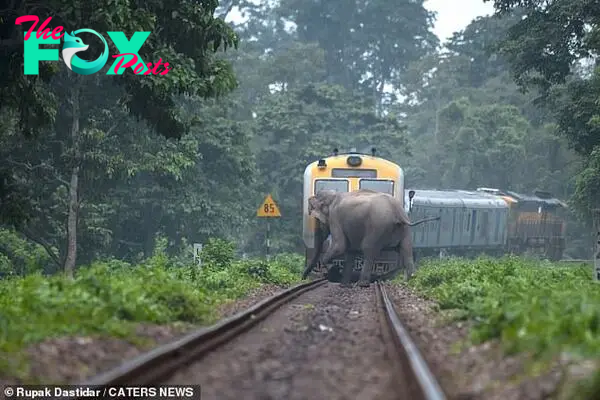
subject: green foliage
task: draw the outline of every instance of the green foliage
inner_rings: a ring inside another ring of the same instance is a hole
[[[256,111],[254,144],[257,154],[256,159],[263,190],[256,195],[254,204],[259,204],[265,193],[271,192],[282,211],[282,217],[272,224],[275,251],[300,251],[301,221],[303,175],[306,165],[331,152],[336,147],[343,151],[355,147],[360,150],[370,150],[371,145],[375,145],[382,157],[399,160],[409,152],[404,128],[394,116],[378,116],[373,107],[371,98],[338,85],[320,84],[312,84],[280,91],[270,96]],[[259,228],[264,231],[264,223]]]
[[[297,24],[298,40],[307,43],[318,43],[325,53],[325,65],[330,82],[341,85],[348,89],[357,89],[362,87],[368,94],[377,94],[373,106],[379,106],[384,98],[383,86],[403,72],[410,62],[414,61],[431,52],[437,47],[438,40],[430,30],[433,23],[433,14],[424,7],[424,1],[394,1],[386,0],[364,1],[333,0],[325,2],[314,2],[309,4],[301,0],[282,0],[277,10],[278,14]],[[366,74],[373,75],[365,79]]]
[[[50,14],[53,18],[50,27],[63,26],[68,33],[87,25],[104,34],[108,31],[124,31],[129,36],[137,31],[148,31],[153,32],[138,53],[146,63],[155,63],[160,59],[171,64],[172,70],[166,75],[135,76],[131,71],[125,72],[120,78],[107,80],[106,76],[96,82],[106,87],[117,85],[125,89],[129,95],[120,101],[134,117],[145,119],[151,127],[167,137],[179,137],[190,128],[179,120],[173,95],[185,93],[206,97],[215,97],[231,91],[237,84],[229,63],[215,57],[214,52],[238,46],[238,37],[224,21],[213,16],[219,2],[214,0],[193,1],[140,3],[123,1],[95,0],[84,2],[69,0],[53,0],[46,3],[42,15],[34,3],[28,1],[20,2],[3,24],[3,37],[10,38],[0,48],[4,55],[0,64],[0,85],[9,101],[1,103],[2,111],[6,106],[19,110],[20,128],[26,132],[39,131],[57,118],[58,100],[64,94],[45,84],[56,74],[66,69],[55,62],[42,64],[39,76],[24,76],[22,67],[23,51],[22,28],[14,24],[17,16],[40,13],[41,22]],[[115,45],[110,41],[110,54],[118,54]],[[112,64],[112,60],[98,75],[103,75]],[[26,23],[25,30],[29,29],[31,23]]]
[[[600,145],[597,145],[585,161],[584,167],[581,172],[577,175],[575,192],[573,196],[573,200],[575,204],[579,205],[578,210],[581,216],[589,218],[593,216],[591,209],[600,208],[600,201],[598,201],[598,193],[600,193]]]
[[[13,277],[0,280],[0,302],[2,334],[0,338],[0,351],[9,352],[18,351],[24,346],[53,336],[102,334],[133,338],[135,323],[167,324],[177,322],[204,324],[214,320],[217,305],[237,298],[264,283],[287,285],[300,281],[297,272],[301,266],[292,264],[300,259],[290,257],[269,262],[258,260],[232,260],[232,245],[223,241],[210,241],[206,248],[206,257],[213,256],[209,263],[200,267],[192,263],[183,264],[165,254],[160,242],[153,256],[136,265],[117,260],[98,261],[77,271],[74,280],[70,280],[61,275],[46,277],[36,273],[23,277]]]
[[[491,187],[530,194],[537,190],[545,190],[566,201],[579,185],[575,177],[585,161],[569,148],[569,140],[562,135],[563,129],[582,132],[584,128],[573,121],[562,123],[553,110],[539,107],[538,92],[523,93],[511,78],[505,54],[498,50],[498,42],[505,38],[512,27],[521,20],[522,10],[499,17],[481,17],[474,20],[462,31],[455,34],[447,43],[448,52],[423,58],[409,66],[398,85],[402,85],[402,92],[412,100],[397,106],[406,116],[405,120],[412,157],[401,160],[406,172],[406,186],[416,188],[456,188],[473,190],[479,187]],[[590,245],[587,227],[577,221],[575,215],[569,215],[567,250],[574,258],[588,258]],[[591,105],[596,99],[591,97],[583,104],[571,102],[566,95],[561,107],[568,107],[560,118],[581,117],[580,122],[592,117],[595,110]],[[594,91],[593,85],[581,89]]]
[[[600,49],[600,8],[595,0],[553,1],[534,0],[525,2],[516,0],[493,0],[498,15],[518,14],[523,15],[510,29],[507,36],[495,46],[509,63],[514,79],[521,88],[542,90],[537,101],[546,111],[555,115],[559,133],[568,139],[569,144],[582,156],[594,158],[594,152],[600,144],[598,106],[599,70],[594,58]],[[590,217],[589,209],[598,207],[596,199],[598,195],[595,175],[600,173],[594,160],[581,166],[576,179],[576,194],[573,198],[573,204],[581,216]]]
[[[146,124],[131,119],[126,111],[110,102],[119,98],[119,90],[98,92],[93,81],[86,83],[84,103],[91,105],[80,123],[85,126],[79,139],[81,154],[81,172],[78,183],[80,196],[86,200],[80,203],[78,239],[80,263],[88,263],[98,257],[117,256],[133,261],[152,254],[155,235],[160,232],[169,238],[169,251],[179,247],[184,239],[201,243],[211,236],[233,237],[248,224],[250,208],[247,204],[255,167],[253,156],[248,150],[249,130],[247,125],[231,120],[226,112],[218,119],[213,112],[219,107],[193,97],[179,105],[185,122],[205,115],[212,123],[201,122],[190,133],[177,142],[158,136],[146,137]],[[62,125],[62,129],[50,130],[44,136],[25,143],[17,132],[5,132],[0,157],[10,168],[14,183],[10,189],[27,197],[27,220],[19,224],[19,230],[30,232],[33,239],[47,243],[55,251],[57,260],[64,257],[65,246],[68,190],[73,159],[72,153],[56,143],[68,144],[71,140],[64,134],[70,130],[69,125]],[[56,78],[56,86],[66,85],[66,81]],[[7,205],[13,204],[14,194]]]
[[[600,353],[600,312],[596,306],[600,300],[598,285],[592,280],[590,266],[564,266],[512,257],[507,257],[500,259],[480,258],[476,260],[452,259],[448,261],[426,261],[409,284],[423,294],[437,301],[441,309],[457,309],[463,311],[463,316],[473,319],[476,323],[471,336],[476,343],[495,338],[501,339],[503,345],[508,352],[531,352],[539,357],[561,351],[568,351],[582,357],[597,357]]]
[[[20,236],[13,230],[0,228],[0,276],[21,275],[25,275],[37,272],[42,272],[49,267],[52,262],[49,255],[42,246],[34,244]]]
[[[523,164],[525,153],[525,138],[530,128],[528,122],[521,114],[520,110],[515,106],[494,104],[478,106],[471,103],[466,97],[450,103],[440,110],[440,122],[445,128],[444,135],[439,140],[441,147],[453,154],[461,153],[461,157],[448,160],[442,164],[440,169],[444,172],[440,179],[444,182],[452,182],[455,187],[473,188],[484,183],[493,187],[511,187],[515,176],[528,166]]]
[[[210,238],[207,244],[203,247],[201,256],[202,262],[207,264],[211,268],[221,270],[227,268],[231,263],[235,256],[235,244],[222,239]]]

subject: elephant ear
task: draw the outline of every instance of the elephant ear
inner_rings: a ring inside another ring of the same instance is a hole
[[[315,217],[319,221],[324,224],[328,224],[328,220],[327,216],[328,206],[324,211],[324,207],[321,201],[315,196],[308,199],[309,204],[308,206],[309,216]]]

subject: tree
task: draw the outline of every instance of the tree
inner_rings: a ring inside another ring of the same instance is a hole
[[[278,11],[281,16],[295,23],[297,36],[301,41],[309,43],[317,42],[324,51],[328,83],[341,85],[351,90],[362,88],[372,97],[373,105],[380,111],[383,104],[385,87],[400,75],[410,63],[435,50],[439,41],[430,30],[433,23],[433,15],[424,8],[423,1],[395,1],[383,0],[351,2],[345,0],[306,2],[299,0],[282,0]]]
[[[188,93],[205,97],[211,97],[228,92],[235,87],[236,82],[229,64],[211,55],[219,49],[237,46],[238,38],[231,28],[222,20],[212,17],[219,1],[213,0],[190,1],[168,4],[157,2],[146,3],[142,6],[136,3],[117,3],[100,0],[81,2],[70,0],[55,0],[47,2],[41,8],[35,3],[25,0],[14,0],[6,19],[2,25],[2,37],[1,48],[3,55],[0,65],[0,84],[5,98],[0,107],[16,107],[20,112],[20,123],[26,133],[44,126],[42,122],[51,122],[56,113],[56,98],[51,91],[44,93],[39,85],[58,72],[57,63],[42,63],[39,76],[23,76],[23,35],[31,26],[14,25],[18,16],[40,14],[39,26],[47,16],[52,16],[50,27],[64,26],[68,33],[84,26],[93,26],[98,32],[121,31],[131,34],[137,31],[153,31],[138,53],[147,62],[156,62],[160,57],[174,68],[166,75],[136,76],[128,72],[110,82],[127,89],[129,96],[124,102],[134,116],[145,119],[160,133],[168,137],[180,137],[189,128],[178,122],[173,94]],[[114,43],[110,42],[110,54],[119,54]],[[106,70],[97,73],[103,76]]]
[[[190,124],[184,125],[178,115],[174,95],[188,94],[207,98],[217,96],[234,88],[236,83],[229,63],[210,55],[221,47],[237,46],[237,37],[224,22],[212,17],[218,2],[213,0],[179,3],[176,8],[148,2],[143,8],[133,3],[122,3],[110,4],[104,1],[76,2],[65,0],[57,0],[47,4],[48,9],[55,10],[53,21],[54,26],[65,25],[68,32],[83,26],[92,26],[101,32],[122,30],[126,32],[145,31],[160,32],[160,35],[151,35],[139,52],[143,60],[167,60],[174,68],[165,75],[135,75],[127,72],[121,77],[103,75],[109,66],[99,73],[97,83],[108,90],[114,84],[124,90],[125,95],[120,97],[121,103],[135,117],[144,119],[151,129],[165,136],[178,138],[189,129]],[[23,45],[17,41],[18,45],[5,43],[5,50],[8,55],[2,64],[4,81],[0,81],[0,85],[5,88],[10,101],[1,105],[20,110],[20,126],[26,132],[31,131],[29,112],[39,117],[33,121],[35,128],[43,127],[43,123],[56,118],[64,120],[68,113],[69,127],[56,121],[57,130],[70,129],[70,137],[67,141],[69,147],[70,167],[68,196],[67,249],[64,267],[67,274],[72,274],[76,262],[77,248],[77,225],[79,217],[80,176],[82,159],[82,133],[86,128],[85,113],[91,110],[82,109],[84,98],[83,87],[95,81],[91,78],[72,75],[63,93],[56,92],[57,86],[47,84],[49,77],[58,74],[54,65],[39,78],[24,76],[22,72],[22,63],[17,61],[23,54]],[[24,86],[35,87],[48,92],[51,96],[28,98],[32,105],[15,100],[23,98],[17,91]],[[23,37],[23,31],[14,18],[13,27],[9,31],[12,39]],[[59,108],[52,102],[52,98],[69,98],[69,110]],[[21,2],[19,12],[31,14],[37,11],[32,3]],[[119,54],[111,41],[111,54]],[[44,111],[37,114],[36,108],[40,108]],[[65,116],[56,115],[62,112]]]
[[[509,14],[518,9],[526,16],[510,29],[508,37],[498,46],[510,63],[513,76],[523,89],[538,88],[542,91],[539,104],[556,113],[559,132],[567,138],[572,148],[589,160],[578,181],[574,203],[583,215],[589,216],[588,209],[598,206],[595,202],[595,196],[584,198],[583,193],[591,194],[590,188],[582,186],[591,181],[589,177],[595,165],[592,155],[600,145],[600,137],[597,122],[600,118],[597,109],[598,90],[600,83],[598,68],[590,74],[582,74],[577,65],[594,57],[600,49],[600,4],[593,0],[561,1],[540,1],[495,0],[494,5],[499,15]]]
[[[269,97],[257,110],[254,141],[253,145],[257,153],[257,163],[262,182],[260,187],[262,193],[273,192],[283,213],[275,231],[278,239],[274,246],[280,250],[299,250],[301,231],[298,224],[302,217],[302,198],[303,172],[308,164],[331,152],[336,147],[343,151],[355,146],[359,150],[369,149],[373,143],[379,150],[380,156],[395,160],[407,154],[408,150],[403,128],[394,116],[378,117],[372,107],[371,98],[348,90],[338,85],[316,84],[309,84],[302,87],[276,93]],[[255,203],[260,204],[263,194],[257,193]]]

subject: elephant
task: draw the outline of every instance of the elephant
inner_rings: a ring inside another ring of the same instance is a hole
[[[400,200],[388,194],[365,189],[352,192],[338,192],[331,190],[322,190],[308,199],[308,213],[318,221],[315,238],[316,251],[302,274],[304,280],[315,266],[322,252],[325,239],[331,234],[331,241],[322,258],[322,263],[327,264],[335,257],[345,254],[344,268],[341,284],[348,287],[355,259],[352,252],[361,251],[365,257],[358,285],[367,288],[370,284],[372,266],[385,247],[393,247],[399,250],[405,269],[405,274],[409,279],[415,269],[412,251],[412,237],[409,227],[433,220],[440,220],[439,216],[426,218],[411,223]]]

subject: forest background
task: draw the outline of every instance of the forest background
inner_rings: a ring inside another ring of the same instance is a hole
[[[590,259],[593,244],[589,210],[596,207],[600,183],[600,118],[597,114],[598,82],[595,61],[597,12],[590,0],[579,0],[568,8],[556,6],[541,10],[535,1],[523,9],[513,0],[495,1],[499,16],[479,17],[442,46],[432,30],[435,17],[420,0],[322,1],[281,0],[257,3],[240,0],[160,3],[150,2],[143,8],[128,2],[51,0],[40,11],[33,2],[14,0],[8,10],[2,10],[0,80],[3,94],[0,111],[0,223],[0,268],[21,274],[34,267],[53,272],[111,256],[134,263],[152,254],[158,237],[166,240],[168,252],[189,251],[189,243],[206,243],[211,237],[235,241],[238,252],[257,256],[264,252],[265,222],[254,215],[265,195],[271,192],[283,215],[271,224],[272,252],[302,252],[301,227],[302,176],[306,165],[336,148],[368,151],[373,145],[381,156],[393,160],[405,168],[407,188],[472,189],[483,186],[531,193],[538,188],[570,203],[567,257]],[[14,18],[30,13],[53,15],[53,26],[65,25],[69,31],[86,25],[102,32],[110,30],[161,32],[150,37],[141,54],[148,60],[162,58],[176,67],[166,76],[153,76],[73,76],[59,63],[44,63],[39,77],[22,75],[22,28],[14,24]],[[223,22],[236,6],[247,18],[239,25]],[[31,253],[40,261],[31,267]]]

